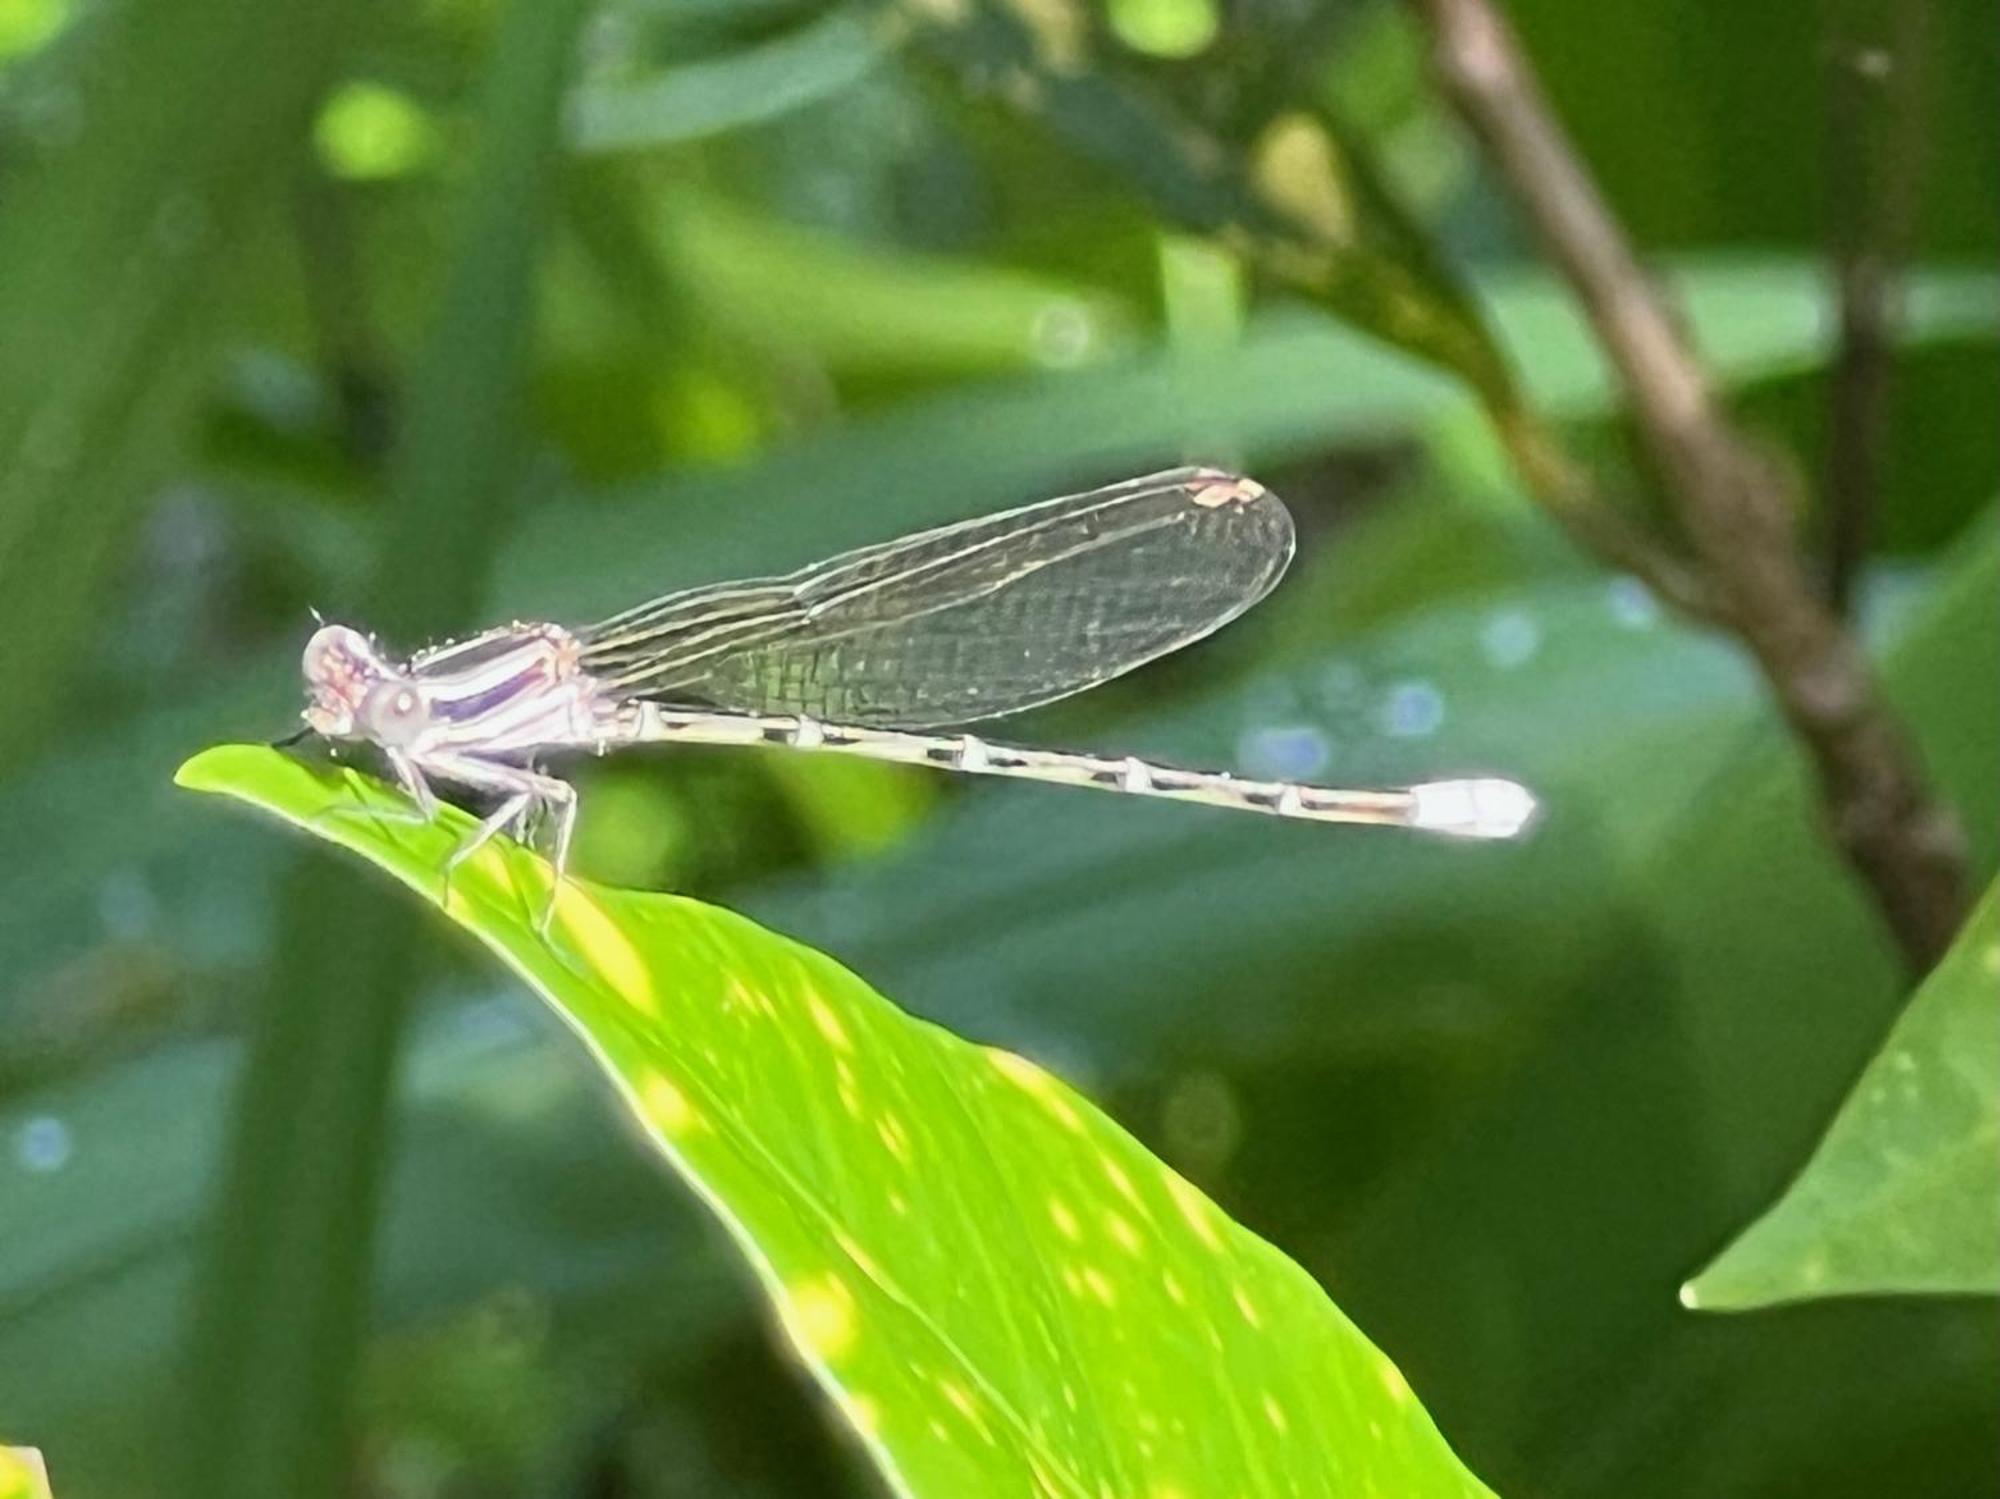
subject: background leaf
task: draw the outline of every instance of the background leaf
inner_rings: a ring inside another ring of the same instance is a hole
[[[1993,1294],[2000,1291],[2000,1222],[1991,1191],[2000,1174],[2000,949],[2000,888],[1990,889],[1946,958],[1924,984],[1862,1075],[1803,1172],[1785,1194],[1682,1290],[1682,1300],[1691,1307],[1726,1311],[1829,1296],[1890,1293]]]
[[[884,18],[835,6],[789,33],[712,60],[679,63],[635,78],[602,77],[585,80],[570,97],[568,136],[579,151],[598,152],[653,148],[763,122],[851,88],[881,61],[890,44]]]
[[[1484,1494],[1447,1451],[1395,1367],[1363,1339],[1295,1265],[1236,1224],[1074,1092],[1020,1057],[973,1046],[904,1016],[836,964],[724,913],[668,898],[567,882],[558,893],[552,942],[532,927],[550,872],[509,845],[489,845],[441,895],[442,861],[473,823],[463,814],[401,832],[366,813],[400,808],[394,795],[349,773],[322,777],[269,750],[225,746],[183,766],[181,784],[235,795],[350,848],[438,902],[553,1005],[591,1050],[653,1141],[728,1225],[776,1306],[788,1334],[896,1489],[912,1494],[1306,1493]]]

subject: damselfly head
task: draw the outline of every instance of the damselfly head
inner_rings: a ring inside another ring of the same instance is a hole
[[[313,731],[329,739],[359,738],[363,731],[356,720],[371,691],[397,676],[368,637],[346,626],[323,625],[309,640],[301,660],[309,699],[301,717]]]

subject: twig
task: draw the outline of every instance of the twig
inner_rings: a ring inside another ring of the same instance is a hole
[[[1828,142],[1832,251],[1840,311],[1840,341],[1831,381],[1825,491],[1828,596],[1837,612],[1850,613],[1854,583],[1869,546],[1879,494],[1898,315],[1896,283],[1914,212],[1921,145],[1920,81],[1917,76],[1927,25],[1926,0],[1831,0]]]
[[[1621,378],[1643,443],[1706,577],[1726,602],[1728,616],[1814,764],[1831,830],[1851,865],[1868,887],[1910,966],[1925,970],[1944,952],[1966,907],[1963,840],[1952,814],[1929,797],[1912,751],[1879,693],[1863,654],[1810,582],[1792,535],[1786,473],[1734,430],[1716,403],[1702,369],[1551,112],[1508,24],[1487,0],[1410,0],[1428,29],[1442,83],[1570,284]]]
[[[1701,571],[1613,506],[1589,470],[1576,461],[1538,415],[1510,391],[1505,397],[1489,392],[1482,396],[1485,409],[1530,495],[1583,548],[1617,569],[1638,579],[1657,597],[1686,616],[1720,628],[1732,625],[1728,602]]]
[[[1371,153],[1355,144],[1354,132],[1321,101],[1315,114],[1342,152],[1341,170],[1375,222],[1387,229],[1392,252],[1412,266],[1420,285],[1439,297],[1463,323],[1466,336],[1456,358],[1447,363],[1469,382],[1533,499],[1585,549],[1641,580],[1653,593],[1687,615],[1716,625],[1726,622],[1726,606],[1706,580],[1669,546],[1610,503],[1592,473],[1568,454],[1558,437],[1526,400],[1484,310],[1438,250],[1435,239],[1375,168]],[[1264,255],[1259,260],[1280,269],[1296,257]]]

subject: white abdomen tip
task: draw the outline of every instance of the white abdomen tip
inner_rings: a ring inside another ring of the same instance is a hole
[[[1431,782],[1410,788],[1415,808],[1410,820],[1411,826],[1456,836],[1491,839],[1512,838],[1521,832],[1537,814],[1538,802],[1526,788],[1510,780],[1489,778]]]

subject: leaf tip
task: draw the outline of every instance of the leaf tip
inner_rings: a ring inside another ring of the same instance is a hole
[[[1749,1311],[1771,1306],[1787,1298],[1775,1281],[1752,1265],[1747,1266],[1739,1260],[1733,1244],[1679,1287],[1677,1299],[1684,1309],[1706,1313]]]
[[[246,756],[253,756],[264,751],[264,747],[244,744],[224,744],[209,747],[192,756],[179,766],[174,775],[174,784],[181,788],[203,792],[221,792],[230,790],[236,777],[231,772],[240,769]]]

